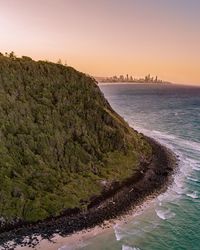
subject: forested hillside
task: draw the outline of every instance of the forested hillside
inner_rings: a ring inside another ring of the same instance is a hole
[[[106,185],[115,181],[121,181],[134,174],[141,162],[149,161],[151,157],[151,148],[142,135],[134,131],[119,115],[114,112],[104,97],[94,79],[67,66],[41,61],[36,62],[27,57],[17,58],[12,54],[4,57],[1,53],[0,58],[0,217],[8,221],[19,218],[25,221],[35,221],[58,215],[67,209],[77,207],[85,209],[91,197],[99,195]]]

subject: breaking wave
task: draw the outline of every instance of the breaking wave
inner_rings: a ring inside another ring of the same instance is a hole
[[[140,248],[127,246],[126,245],[122,245],[122,250],[142,250]]]

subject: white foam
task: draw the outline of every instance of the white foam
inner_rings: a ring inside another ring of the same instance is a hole
[[[174,178],[174,182],[177,188],[181,188],[179,189],[183,188],[184,178],[184,177],[180,175],[176,175]]]
[[[192,169],[198,171],[200,171],[200,168],[196,166],[193,166]]]
[[[179,165],[178,172],[174,176],[174,181],[173,185],[169,187],[165,193],[158,196],[155,210],[157,217],[163,220],[168,220],[176,216],[176,214],[168,208],[173,203],[178,204],[180,198],[186,195],[194,199],[194,202],[197,202],[199,197],[197,192],[188,192],[187,181],[189,178],[191,181],[198,182],[198,180],[192,176],[193,169],[200,171],[200,162],[199,158],[200,148],[200,143],[192,141],[188,141],[173,135],[160,132],[155,130],[153,131],[142,129],[138,127],[137,130],[150,137],[154,138],[162,144],[165,145],[172,150],[175,154],[179,156]],[[143,233],[148,232],[144,226],[141,226],[140,230],[142,234]],[[121,232],[120,234],[118,230],[118,236],[120,239],[124,237],[124,232],[119,231]],[[133,248],[121,248],[124,250],[135,249]]]
[[[175,154],[179,155],[180,162],[179,163],[179,173],[177,173],[174,177],[174,183],[172,188],[171,186],[165,194],[165,196],[162,196],[158,197],[159,201],[163,200],[168,201],[169,197],[166,200],[166,197],[170,195],[171,197],[176,198],[181,195],[185,194],[187,191],[185,187],[186,180],[190,178],[192,170],[200,171],[200,164],[199,157],[196,156],[199,155],[200,149],[200,143],[180,138],[177,136],[155,130],[149,131],[151,130],[143,129],[138,127],[137,129],[143,133],[152,137],[159,141],[161,143],[165,145],[172,150]],[[198,182],[198,180],[194,178],[195,179],[190,179],[193,181]],[[178,196],[177,196],[171,194],[175,192]],[[192,194],[192,196],[196,197],[197,196]]]
[[[169,209],[160,209],[156,208],[155,210],[158,217],[163,220],[167,220],[171,218],[175,217],[176,214]]]
[[[174,196],[175,196],[173,200],[172,197],[173,199],[173,194],[170,200],[171,201],[172,201],[181,195],[185,194],[186,190],[186,188],[178,187],[176,185],[173,185],[172,189],[171,187],[171,191],[175,193]]]
[[[198,197],[198,193],[199,192],[195,191],[191,193],[189,193],[185,194],[189,197],[193,198],[194,199],[198,199],[199,195]]]
[[[198,160],[190,159],[192,158],[188,159],[187,158],[187,162],[190,167],[194,170],[200,171],[200,162]]]
[[[127,246],[128,245],[122,245],[122,250],[140,250],[140,248]]]
[[[121,234],[120,229],[118,225],[117,225],[113,226],[113,227],[115,235],[117,241],[120,241],[124,236],[125,235]]]
[[[156,228],[159,224],[158,221],[149,221],[149,218],[148,221],[142,220],[141,222],[141,218],[139,215],[138,219],[136,218],[132,220],[129,225],[132,225],[130,229],[130,227],[126,228],[126,226],[122,225],[117,225],[113,227],[115,235],[116,240],[119,241],[123,240],[128,237],[129,238],[138,237],[138,236],[140,237],[149,232],[153,232],[151,231]]]
[[[164,203],[169,202],[174,202],[179,196],[179,195],[183,193],[181,191],[180,194],[179,194],[177,190],[175,191],[174,192],[173,187],[170,187],[165,193],[161,194],[157,197],[157,201],[158,201],[157,205],[162,206]],[[160,205],[160,202],[162,202],[162,205]]]
[[[67,246],[63,246],[59,248],[57,249],[59,250],[72,250],[72,248]]]
[[[187,177],[187,179],[192,181],[195,182],[199,182],[199,180],[195,178],[191,177]]]
[[[170,148],[174,148],[174,144],[175,146],[177,145],[181,147],[182,150],[183,148],[184,147],[187,151],[187,149],[200,152],[200,143],[188,140],[187,140],[180,138],[177,136],[163,132],[155,130],[149,130],[138,127],[136,129],[147,135],[149,135],[154,138],[162,142],[165,141],[165,145],[166,144],[169,144]],[[167,142],[168,140],[168,143]]]
[[[189,163],[190,161],[191,163],[197,165],[195,164],[200,164],[199,160],[191,159],[192,158],[188,159]]]

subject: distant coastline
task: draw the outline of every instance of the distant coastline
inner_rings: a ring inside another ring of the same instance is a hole
[[[156,77],[154,77],[149,74],[147,75],[143,78],[134,78],[131,76],[130,76],[127,74],[126,76],[120,75],[121,76],[105,77],[94,77],[96,81],[98,81],[100,83],[126,83],[131,84],[129,83],[142,84],[171,84],[173,83],[163,80],[159,79],[156,75]]]

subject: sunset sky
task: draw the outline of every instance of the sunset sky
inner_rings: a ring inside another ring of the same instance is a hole
[[[200,0],[0,0],[0,52],[6,52],[15,51],[17,56],[28,55],[35,59],[40,59],[56,61],[60,58],[65,62],[79,70],[95,76],[111,76],[115,74],[128,74],[139,77],[149,73],[156,75],[163,79],[179,83],[200,84]]]

